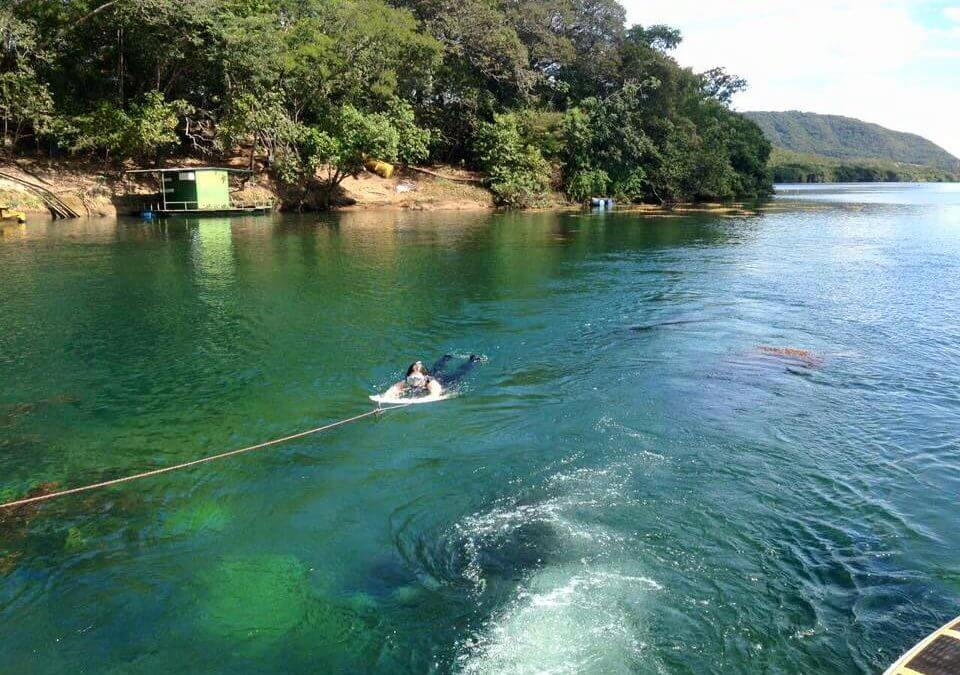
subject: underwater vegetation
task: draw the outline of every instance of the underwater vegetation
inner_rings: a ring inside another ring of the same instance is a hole
[[[87,545],[88,541],[82,529],[77,527],[72,527],[68,529],[64,544],[65,550],[72,552],[83,550]]]
[[[23,554],[19,547],[27,536],[31,521],[37,517],[37,513],[40,509],[40,504],[24,504],[24,505],[0,510],[0,577],[5,576],[14,570]],[[27,493],[27,497],[36,497],[54,492],[59,487],[59,483],[41,483]]]
[[[5,576],[15,569],[18,561],[22,554],[22,553],[18,551],[10,552],[0,553],[0,577]]]
[[[305,621],[309,605],[310,587],[307,568],[295,557],[284,555],[262,555],[232,558],[225,560],[211,570],[203,580],[206,595],[203,605],[203,625],[209,631],[228,640],[244,641],[252,638],[269,641],[279,639]]]
[[[377,629],[378,605],[374,598],[365,594],[334,595],[326,579],[317,582],[311,569],[295,556],[282,554],[257,554],[229,557],[210,569],[199,578],[202,586],[198,620],[203,631],[246,653],[273,648],[279,641],[294,646],[301,655],[309,653],[311,662],[332,667],[337,662],[352,663],[376,660],[383,646],[384,637]]]
[[[78,403],[80,398],[69,394],[59,394],[49,398],[35,401],[17,402],[18,403],[0,405],[0,427],[13,426],[24,418],[54,406]]]
[[[205,531],[222,531],[231,520],[232,514],[228,508],[213,500],[207,500],[196,503],[192,503],[174,511],[163,520],[163,532],[168,535],[179,535],[192,534]]]
[[[35,518],[40,508],[40,504],[35,503],[12,508],[0,509],[0,576],[4,576],[13,571],[22,555],[19,546],[27,536],[30,522]],[[41,483],[30,490],[26,497],[38,496],[56,491],[60,485],[55,482]]]

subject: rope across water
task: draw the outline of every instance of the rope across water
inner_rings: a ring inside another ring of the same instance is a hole
[[[55,498],[119,484],[182,469],[279,444],[332,429],[395,409],[407,407],[409,402],[388,407],[378,407],[361,414],[311,429],[253,445],[177,464],[83,486],[25,498],[0,504],[0,508],[12,508]]]

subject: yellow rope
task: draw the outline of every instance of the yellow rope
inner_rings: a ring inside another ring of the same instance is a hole
[[[17,507],[62,496],[93,490],[173,471],[256,450],[286,442],[339,427],[387,411],[405,407],[411,404],[406,403],[384,408],[378,407],[364,413],[318,427],[261,443],[174,465],[83,486],[17,500],[0,504],[0,508]]]

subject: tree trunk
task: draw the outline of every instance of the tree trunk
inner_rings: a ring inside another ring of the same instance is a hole
[[[23,131],[23,127],[24,123],[22,119],[17,122],[13,133],[11,149],[11,156],[17,156],[17,148],[20,141],[24,136]]]
[[[123,29],[122,26],[118,28],[118,95],[121,109],[124,105],[124,38]]]

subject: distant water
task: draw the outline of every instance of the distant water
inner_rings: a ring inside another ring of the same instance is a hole
[[[506,214],[350,213],[326,216],[157,221],[113,220],[4,226],[0,238],[0,494],[8,499],[46,481],[71,486],[252,443],[357,413],[413,359],[476,353],[486,357],[454,400],[406,410],[252,455],[47,504],[38,511],[0,519],[0,671],[28,673],[278,672],[415,673],[876,673],[929,630],[960,613],[960,187],[953,185],[785,186],[762,216],[645,218],[627,213]]]

